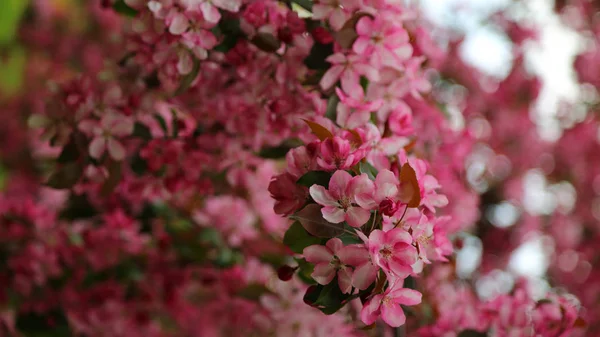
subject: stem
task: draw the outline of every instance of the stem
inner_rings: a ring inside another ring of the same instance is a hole
[[[405,216],[407,212],[408,206],[407,204],[405,208],[405,209],[401,217],[398,221],[394,227],[395,228],[401,223]]]

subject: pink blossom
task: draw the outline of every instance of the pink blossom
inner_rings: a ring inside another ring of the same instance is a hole
[[[353,97],[362,97],[363,94],[363,90],[360,83],[360,76],[363,75],[372,81],[379,81],[379,74],[376,68],[366,62],[364,59],[357,55],[352,54],[348,55],[341,53],[335,53],[327,58],[326,61],[332,64],[332,65],[322,77],[320,83],[321,88],[326,90],[332,87],[340,79],[342,89],[349,95]]]
[[[421,303],[422,295],[418,291],[400,287],[401,282],[391,285],[383,294],[377,294],[365,303],[360,314],[361,320],[368,325],[375,323],[379,315],[390,327],[398,327],[405,324],[406,318],[401,305],[416,305]]]
[[[354,148],[349,140],[336,136],[332,138],[328,138],[320,144],[319,150],[319,155],[317,158],[317,162],[320,167],[325,170],[348,169],[357,164],[365,155],[365,150]]]
[[[417,260],[418,255],[416,249],[412,244],[412,237],[408,232],[400,228],[396,228],[386,232],[379,230],[375,230],[370,234],[367,242],[368,250],[372,257],[375,264],[379,266],[387,273],[399,278],[404,278],[412,273],[412,266]]]
[[[83,121],[79,124],[79,129],[94,136],[89,145],[89,152],[92,157],[99,160],[107,149],[112,158],[119,161],[124,159],[126,154],[124,146],[119,142],[118,137],[124,137],[130,135],[133,131],[133,123],[130,119],[120,115],[114,114],[107,114],[102,117],[100,122],[90,119]]]
[[[412,48],[409,42],[409,37],[407,32],[399,25],[388,22],[379,17],[373,19],[367,16],[360,18],[356,26],[356,31],[359,36],[353,45],[353,51],[358,54],[371,57],[371,62],[375,67],[380,68],[384,66],[388,66],[394,68],[401,68],[402,61],[408,59],[412,53]]]
[[[313,245],[305,248],[303,252],[305,259],[315,265],[314,270],[311,276],[320,284],[325,285],[330,283],[337,274],[340,290],[345,293],[350,293],[352,289],[352,267],[356,262],[358,256],[357,252],[353,246],[344,246],[342,242],[339,238],[333,238],[328,240],[325,246],[321,245]]]
[[[314,3],[312,9],[313,15],[313,19],[318,19],[320,20],[327,19],[332,28],[337,31],[341,29],[346,22],[351,17],[351,13],[359,6],[359,2],[355,0],[319,0]]]
[[[372,194],[365,193],[357,196],[356,199],[357,203],[362,207],[366,209],[377,209],[387,216],[393,216],[400,208],[400,194],[399,179],[389,170],[382,170],[377,175],[375,181],[375,188]]]
[[[356,195],[368,191],[373,188],[373,184],[364,173],[360,176],[352,177],[347,171],[337,170],[330,179],[328,190],[319,185],[314,185],[310,187],[309,191],[312,198],[319,204],[323,206],[322,211],[324,219],[332,223],[339,223],[345,221],[352,227],[359,227],[366,223],[370,217],[370,211],[362,208],[357,205],[355,199]]]
[[[206,21],[213,23],[217,23],[221,19],[221,15],[218,9],[226,10],[232,12],[238,12],[240,7],[242,3],[241,0],[181,0],[182,3],[187,10],[196,11],[198,10],[201,11]]]

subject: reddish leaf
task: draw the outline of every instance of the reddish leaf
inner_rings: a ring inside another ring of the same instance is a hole
[[[407,163],[402,166],[400,173],[400,198],[402,202],[407,203],[408,207],[415,208],[419,206],[421,201],[420,190],[418,182],[416,177],[416,173],[412,167]]]
[[[359,19],[365,16],[369,16],[372,17],[372,15],[363,12],[361,13],[357,13],[347,21],[339,31],[335,35],[335,39],[341,47],[346,48],[351,48],[353,43],[357,39],[358,35],[356,31],[355,27]]]
[[[310,128],[313,133],[314,134],[322,141],[323,141],[328,138],[332,138],[333,134],[328,129],[321,125],[315,122],[310,121],[305,119],[302,120],[310,127]]]
[[[325,238],[330,238],[343,234],[343,222],[338,224],[330,223],[322,217],[321,206],[314,204],[309,204],[292,216],[291,218],[298,221],[307,232],[316,237]]]

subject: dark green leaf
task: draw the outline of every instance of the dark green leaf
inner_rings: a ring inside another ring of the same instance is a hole
[[[330,97],[327,104],[327,108],[326,110],[325,117],[333,121],[337,120],[336,119],[337,113],[337,106],[339,102],[339,98],[336,93]]]
[[[314,303],[324,314],[330,315],[336,312],[344,306],[347,302],[350,299],[351,295],[342,293],[338,285],[337,276],[330,283],[326,285],[321,288],[317,299]]]
[[[362,76],[360,78],[360,84],[364,91],[366,92],[367,90],[368,84],[369,86],[369,81],[366,77]]]
[[[460,332],[457,337],[486,337],[488,336],[487,332],[481,332],[474,330],[468,329]]]
[[[359,169],[361,173],[366,173],[372,181],[373,180],[374,180],[378,173],[377,169],[375,168],[369,163],[365,161],[361,161],[359,165]]]
[[[25,336],[42,337],[54,337],[71,336],[72,334],[69,327],[68,322],[64,313],[62,310],[53,310],[42,314],[31,312],[19,314],[16,319],[16,324],[17,330]]]
[[[134,125],[133,136],[140,138],[144,140],[150,140],[152,139],[152,135],[150,129],[145,125],[137,121]]]
[[[298,179],[296,183],[303,186],[310,187],[315,184],[327,187],[329,183],[331,176],[330,172],[322,171],[309,171]]]
[[[182,78],[180,85],[176,91],[175,90],[174,96],[177,96],[183,93],[189,89],[191,85],[198,75],[198,74],[200,70],[200,62],[197,58],[192,56],[193,60],[193,67],[190,73],[189,73]]]
[[[85,141],[79,137],[82,135],[77,135],[77,133],[73,133],[70,138],[69,142],[64,146],[62,151],[57,159],[57,162],[62,164],[75,161],[80,158],[81,154],[77,145],[77,141]]]
[[[338,237],[344,244],[345,245],[356,244],[360,244],[364,243],[357,235],[353,235],[349,233],[345,232],[340,236]]]
[[[330,67],[330,64],[326,60],[327,57],[333,54],[333,43],[328,44],[326,45],[318,43],[314,43],[313,47],[311,49],[309,56],[304,60],[304,64],[310,69],[316,70],[321,69],[326,69]]]
[[[284,158],[287,153],[292,149],[301,145],[303,145],[301,141],[297,139],[292,139],[274,147],[268,147],[262,148],[258,154],[259,157],[270,159],[277,159]]]
[[[79,162],[72,162],[63,165],[60,167],[51,175],[46,184],[49,187],[56,189],[66,189],[70,188],[76,184],[79,180],[83,172],[83,164]]]
[[[298,264],[298,269],[297,274],[302,281],[307,284],[317,284],[314,280],[311,275],[312,274],[314,269],[314,265],[306,261],[305,259],[301,258],[295,258],[295,260]]]
[[[134,17],[138,14],[138,11],[128,6],[124,1],[125,0],[117,0],[113,5],[113,11],[114,9],[117,13],[125,15],[125,16]]]
[[[140,157],[139,152],[138,150],[135,155],[132,158],[130,163],[130,167],[131,169],[136,175],[141,176],[145,174],[148,168],[145,160]]]
[[[322,241],[320,239],[310,235],[302,226],[298,221],[295,221],[286,232],[284,236],[283,241],[292,251],[296,253],[301,254],[305,248],[312,245],[318,244]]]
[[[313,4],[311,0],[292,0],[292,1],[308,11],[312,11],[312,8]]]
[[[165,120],[161,115],[155,114],[153,116],[157,121],[161,127],[165,134],[165,136],[168,132],[168,130],[167,125]]]

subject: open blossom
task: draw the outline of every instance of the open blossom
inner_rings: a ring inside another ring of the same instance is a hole
[[[346,55],[342,53],[335,53],[327,58],[326,61],[332,64],[332,65],[323,76],[320,82],[321,89],[330,89],[339,79],[342,90],[352,97],[361,97],[363,94],[363,90],[360,83],[360,76],[363,75],[367,77],[370,81],[378,81],[379,77],[379,74],[376,68],[375,68],[359,56],[354,54]]]
[[[366,223],[369,219],[371,214],[369,210],[362,208],[356,204],[355,197],[356,195],[372,189],[373,185],[365,173],[359,176],[353,177],[346,171],[338,170],[332,176],[327,189],[319,185],[314,185],[310,187],[309,191],[312,198],[319,204],[323,206],[322,211],[324,219],[332,223],[339,223],[345,221],[352,227],[359,227]]]
[[[365,150],[358,148],[353,148],[352,144],[349,140],[336,136],[332,138],[328,138],[321,143],[319,147],[319,155],[317,158],[317,162],[320,167],[325,170],[335,170],[337,169],[342,170],[351,168],[359,162],[365,155]]]
[[[355,0],[319,0],[314,3],[312,7],[313,15],[313,19],[327,19],[329,23],[334,30],[340,30],[351,16],[352,11],[358,7],[359,2]]]
[[[110,113],[103,116],[100,122],[91,119],[85,120],[79,124],[79,129],[94,136],[89,145],[89,152],[92,157],[96,159],[100,159],[107,149],[113,159],[122,161],[125,157],[125,148],[117,138],[130,135],[133,131],[133,123],[131,119],[120,115]]]
[[[391,286],[383,294],[377,294],[365,303],[360,314],[361,319],[365,324],[370,325],[374,323],[379,316],[391,327],[397,327],[401,326],[405,323],[406,318],[401,305],[416,305],[422,302],[422,294],[415,290],[400,287],[402,282],[397,282]]]
[[[356,197],[357,203],[362,207],[366,209],[377,209],[387,216],[392,216],[399,210],[400,196],[399,179],[389,170],[381,170],[378,174],[375,180],[375,187],[373,193],[365,193],[361,194]]]
[[[380,18],[373,19],[365,15],[358,21],[356,27],[356,31],[359,36],[353,45],[353,51],[358,54],[363,55],[369,55],[371,58],[371,63],[378,68],[385,66],[396,68],[401,67],[402,61],[410,57],[412,53],[412,47],[409,42],[409,37],[407,31],[399,25],[391,23]]]
[[[405,278],[413,272],[412,266],[417,260],[417,250],[412,244],[412,237],[408,232],[400,228],[396,228],[386,232],[379,230],[374,230],[369,236],[366,242],[374,263],[382,268],[383,271],[396,277],[401,278]]]
[[[321,245],[313,245],[305,248],[303,252],[305,259],[315,265],[314,270],[311,276],[320,284],[325,285],[330,283],[337,274],[338,280],[338,284],[342,292],[349,293],[352,288],[352,266],[356,265],[361,257],[361,250],[357,250],[355,246],[344,246],[342,242],[339,238],[333,238],[328,240],[325,246]]]
[[[200,11],[207,22],[217,23],[221,18],[221,14],[219,13],[219,9],[226,10],[232,12],[238,12],[242,2],[241,0],[180,0],[186,9],[192,11]]]

